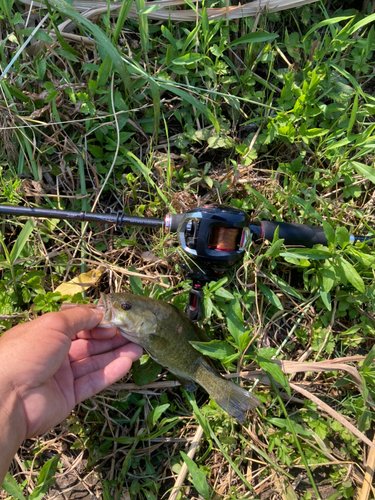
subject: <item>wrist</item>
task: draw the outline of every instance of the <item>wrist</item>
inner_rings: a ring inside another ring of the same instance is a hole
[[[7,390],[5,386],[1,387],[1,378],[0,381],[0,448],[1,452],[0,457],[0,487],[11,462],[19,447],[22,443],[26,436],[26,425],[24,421],[22,407],[19,401],[17,393],[15,390]]]

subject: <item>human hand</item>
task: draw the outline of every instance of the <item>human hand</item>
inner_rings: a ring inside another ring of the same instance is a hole
[[[12,417],[10,429],[18,435],[19,444],[26,438],[47,432],[65,418],[77,403],[95,394],[118,380],[128,372],[133,362],[142,355],[142,348],[128,341],[114,329],[96,328],[102,317],[102,312],[81,306],[63,311],[47,314],[31,322],[19,325],[4,333],[0,340],[0,425],[2,413]]]

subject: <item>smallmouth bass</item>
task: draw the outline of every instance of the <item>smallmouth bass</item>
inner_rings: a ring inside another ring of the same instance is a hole
[[[206,341],[205,333],[182,312],[174,306],[165,302],[147,297],[135,295],[128,293],[115,293],[102,296],[97,307],[103,311],[104,315],[99,327],[117,327],[122,335],[130,341],[142,346],[155,361],[167,369],[190,391],[196,390],[196,383],[202,386],[219,406],[241,423],[245,422],[246,411],[255,409],[261,402],[256,397],[233,382],[221,376],[211,364],[210,360],[201,354],[191,345],[189,341]]]

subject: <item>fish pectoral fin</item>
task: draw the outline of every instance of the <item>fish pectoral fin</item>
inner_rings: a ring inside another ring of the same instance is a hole
[[[159,335],[155,334],[157,333],[153,333],[149,335],[149,340],[151,343],[157,347],[164,348],[169,344],[167,340]]]
[[[148,351],[151,357],[160,364],[168,369],[177,379],[186,390],[190,392],[194,392],[197,388],[197,387],[193,380],[186,377],[184,371],[178,367],[173,365],[167,355],[165,354],[171,351],[171,347],[170,342],[166,339],[156,334],[152,334],[149,336],[150,348]]]

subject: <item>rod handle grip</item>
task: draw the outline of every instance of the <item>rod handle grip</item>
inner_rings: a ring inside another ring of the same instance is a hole
[[[279,234],[278,232],[279,239],[284,239],[284,245],[302,246],[310,248],[317,244],[327,245],[327,239],[324,233],[323,227],[319,226],[311,226],[302,224],[282,222],[266,221],[261,221],[259,226],[254,226],[250,226],[250,230],[260,238],[272,241],[277,227],[279,228]],[[252,229],[257,227],[257,231]]]

